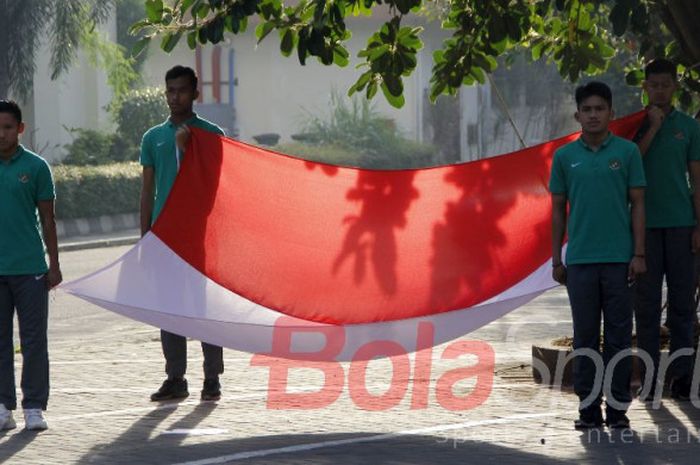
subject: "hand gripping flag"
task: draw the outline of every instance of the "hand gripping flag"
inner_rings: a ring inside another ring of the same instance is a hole
[[[578,137],[578,133],[506,155],[455,165],[413,170],[371,170],[342,167],[306,161],[193,129],[191,143],[166,205],[151,232],[117,261],[94,273],[64,285],[63,289],[94,304],[168,331],[226,347],[256,353],[334,360],[351,360],[362,346],[378,341],[413,351],[426,345],[415,338],[420,325],[430,328],[429,344],[438,344],[459,337],[496,319],[556,285],[551,278],[551,202],[547,187],[553,151]],[[613,132],[630,139],[645,116],[637,113],[612,123]]]

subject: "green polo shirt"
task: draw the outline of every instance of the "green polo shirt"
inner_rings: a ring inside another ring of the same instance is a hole
[[[177,174],[182,156],[176,149],[175,134],[178,127],[168,119],[161,124],[150,128],[144,135],[142,139],[140,159],[141,165],[153,167],[155,172],[155,194],[152,221],[154,223],[164,206]],[[224,136],[224,131],[218,126],[196,115],[182,124],[199,128]]]
[[[37,206],[39,201],[52,200],[56,197],[50,167],[44,159],[20,145],[14,155],[7,161],[0,161],[0,275],[22,275],[46,273],[48,269],[45,257],[45,252]]]
[[[693,161],[700,161],[700,124],[689,116],[673,109],[664,121],[643,158],[647,184],[645,194],[646,216],[646,224],[648,228],[682,227],[693,226],[695,222],[692,194],[688,179],[688,162]]]
[[[610,263],[624,263],[629,261],[633,254],[633,241],[629,203],[629,188],[646,186],[640,151],[634,143],[610,134],[596,153],[580,138],[558,149],[554,156],[549,187],[552,194],[565,194],[569,203],[568,231],[567,264]]]

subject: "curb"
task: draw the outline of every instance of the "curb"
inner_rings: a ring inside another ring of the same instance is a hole
[[[57,235],[59,239],[64,238],[103,234],[132,229],[138,229],[140,225],[139,213],[123,213],[125,214],[105,215],[96,217],[59,220],[56,223]]]
[[[111,238],[101,239],[81,241],[72,242],[64,244],[59,244],[58,248],[59,252],[63,252],[105,247],[111,247],[136,244],[139,240],[141,236],[127,236],[129,237]]]

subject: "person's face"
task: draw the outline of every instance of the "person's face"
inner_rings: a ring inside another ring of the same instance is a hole
[[[24,131],[24,124],[17,121],[12,113],[0,112],[0,153],[9,156],[13,154],[19,142],[19,135]]]
[[[166,80],[166,97],[168,106],[172,115],[176,115],[187,114],[191,112],[194,100],[196,100],[199,94],[197,90],[192,87],[192,82],[188,76],[181,76],[177,78]]]
[[[643,83],[643,89],[647,92],[649,99],[649,104],[662,107],[671,106],[673,95],[677,88],[677,82],[669,73],[660,73],[658,74],[651,74]]]
[[[583,131],[590,134],[596,134],[607,133],[608,129],[608,125],[613,116],[612,110],[605,99],[599,96],[593,95],[582,100],[575,115],[576,120],[580,123]]]

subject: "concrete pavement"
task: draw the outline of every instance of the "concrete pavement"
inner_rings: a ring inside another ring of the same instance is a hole
[[[531,381],[530,345],[571,333],[570,316],[564,291],[557,288],[528,305],[462,339],[487,342],[495,353],[493,385],[476,385],[474,376],[458,382],[451,388],[455,396],[483,395],[484,403],[468,410],[449,410],[438,397],[445,373],[474,364],[474,357],[442,358],[447,344],[433,349],[431,371],[421,379],[413,370],[404,390],[392,391],[392,364],[387,360],[375,360],[365,368],[366,395],[384,397],[374,412],[360,407],[348,384],[349,364],[343,364],[344,388],[338,400],[320,409],[269,409],[268,368],[250,365],[251,354],[225,350],[226,371],[222,377],[223,396],[220,402],[199,402],[198,396],[201,385],[201,351],[196,341],[190,341],[190,398],[180,403],[153,404],[147,396],[159,386],[164,377],[158,330],[104,311],[61,293],[52,296],[50,335],[52,393],[47,414],[50,430],[38,434],[24,431],[19,410],[17,430],[0,433],[0,462],[16,464],[308,464],[453,464],[476,463],[558,464],[603,463],[696,464],[700,447],[700,411],[689,403],[665,399],[657,410],[635,401],[629,412],[633,429],[614,432],[603,429],[582,433],[572,429],[578,403],[573,394],[537,385]],[[76,249],[61,254],[67,280],[112,261],[128,248]],[[320,371],[309,368],[292,369],[288,391],[306,394],[320,389],[325,379]],[[421,398],[428,382],[427,405],[412,402]],[[17,356],[17,369],[21,368],[21,356]]]

